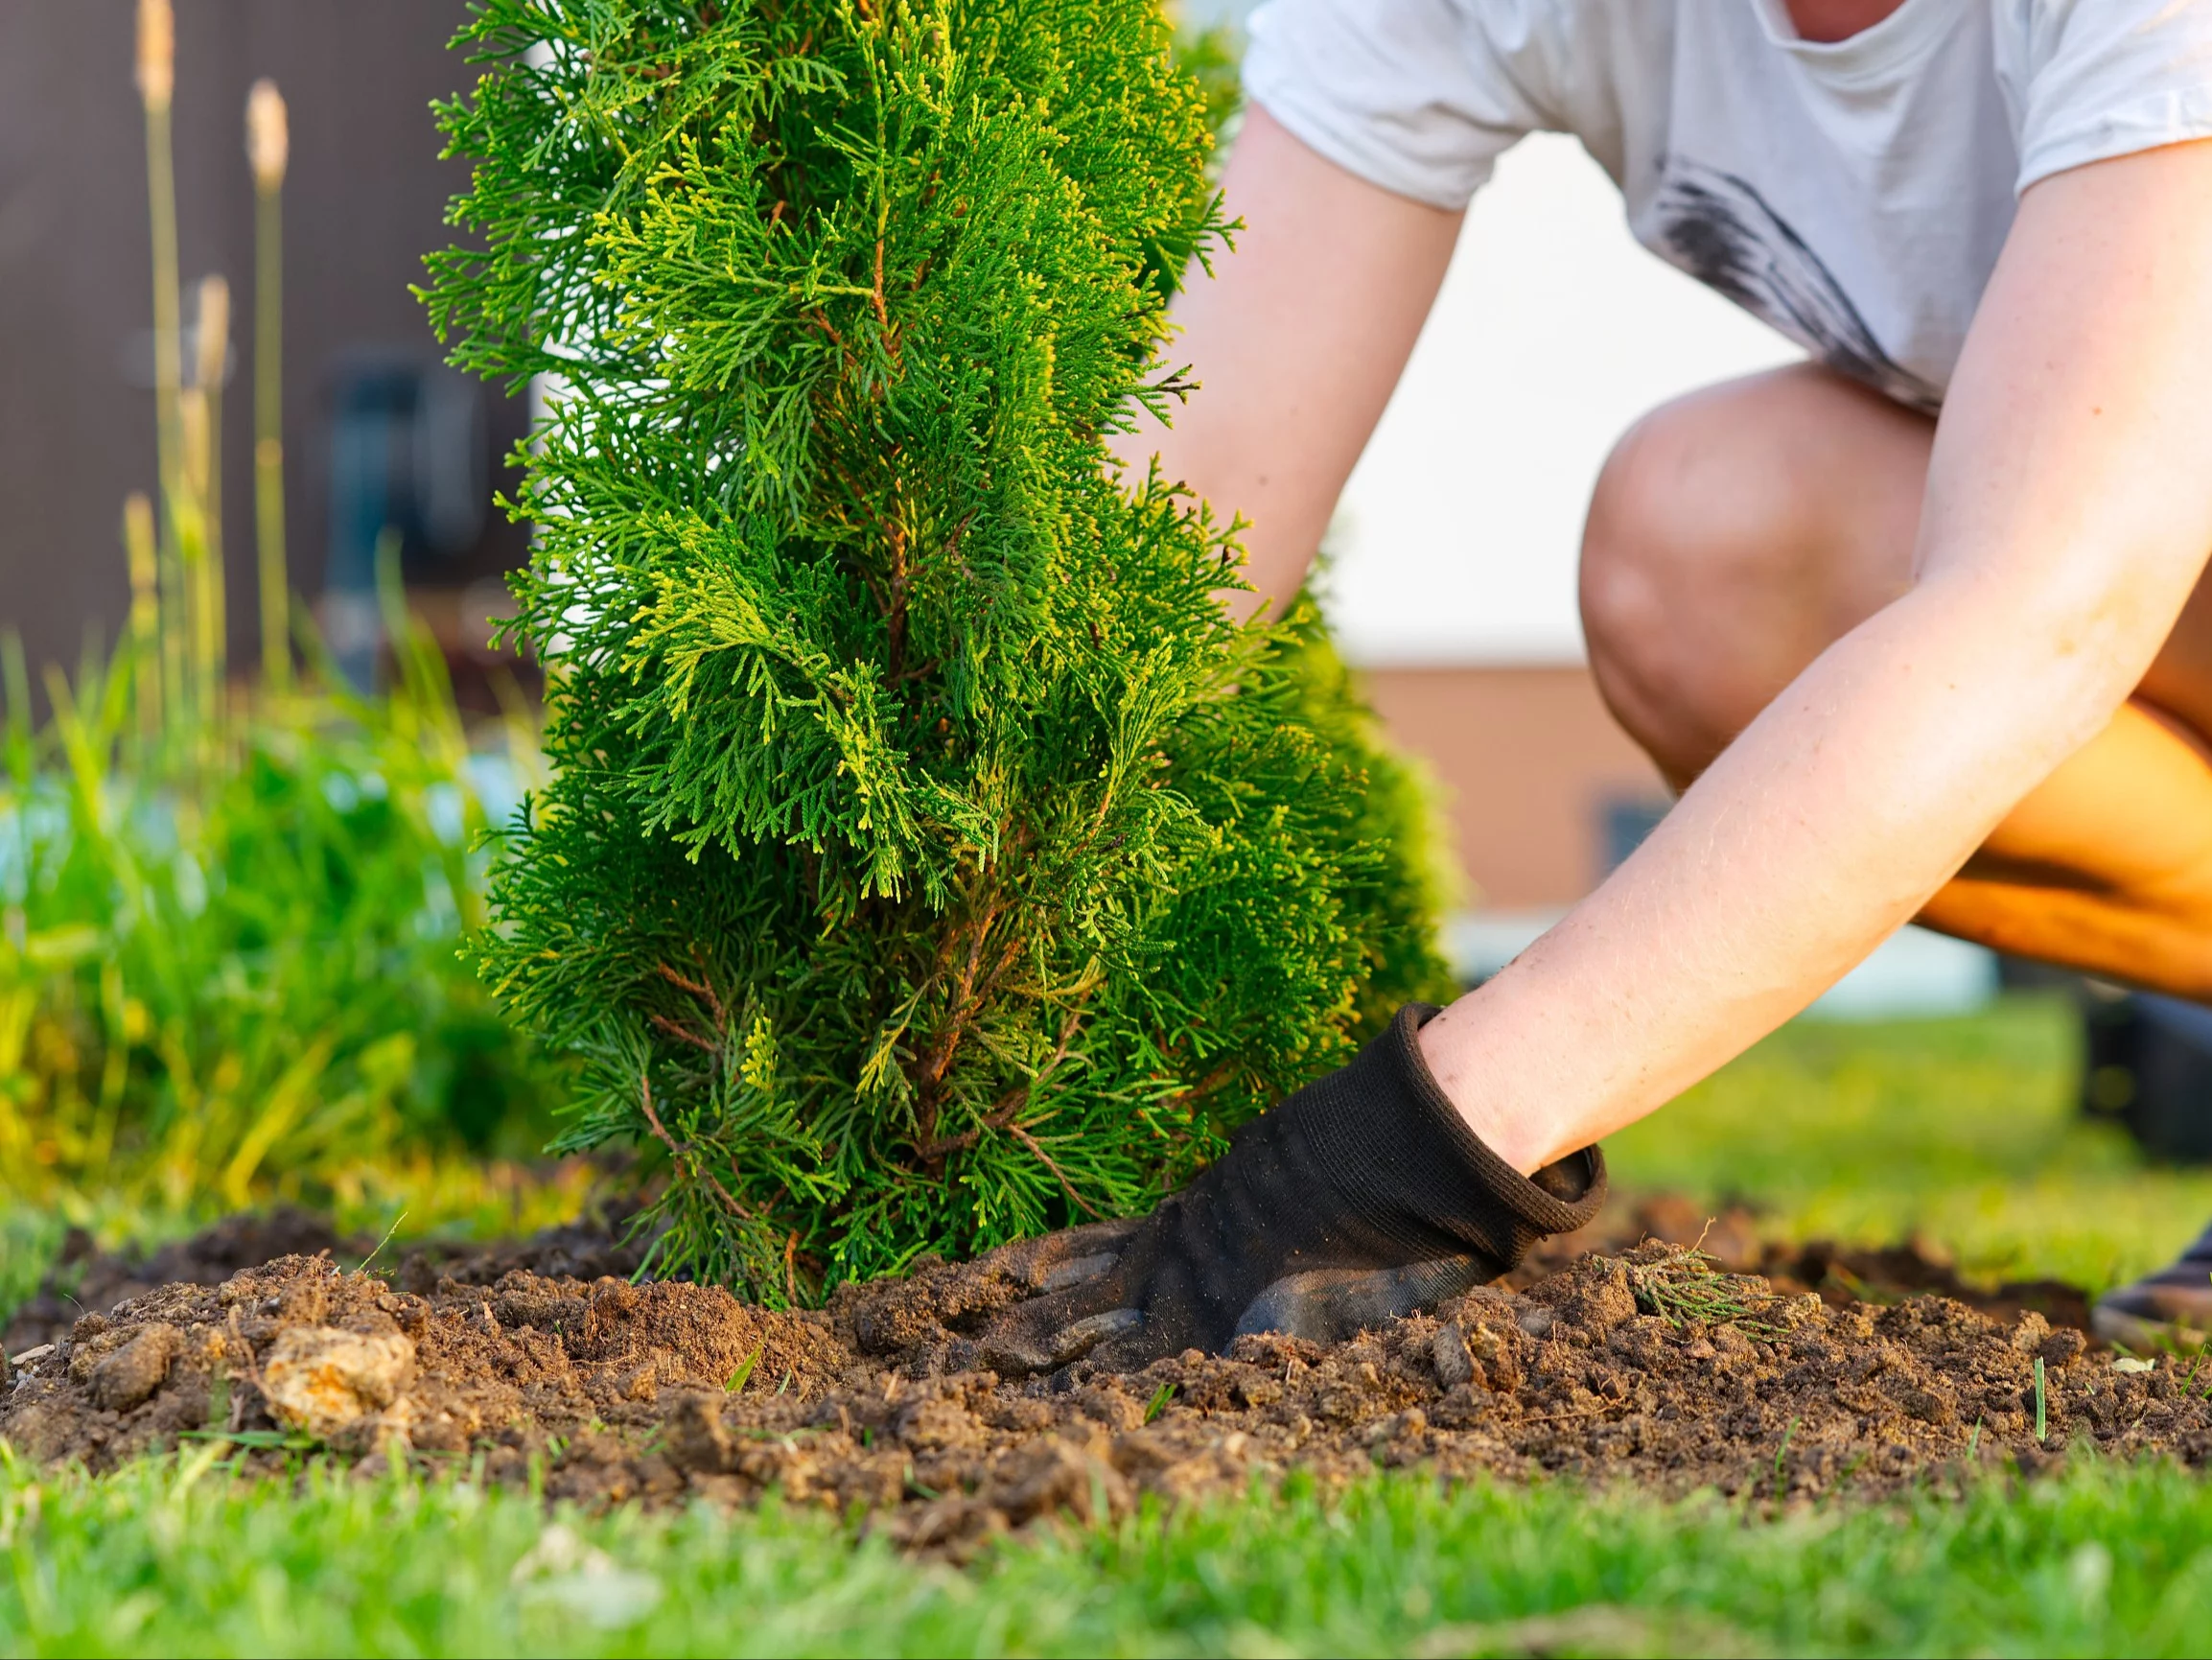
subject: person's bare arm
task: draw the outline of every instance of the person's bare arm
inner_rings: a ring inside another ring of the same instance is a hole
[[[1163,427],[1148,417],[1114,446],[1126,467],[1139,474],[1156,452],[1165,477],[1187,482],[1222,515],[1247,519],[1246,575],[1259,592],[1232,601],[1242,615],[1267,599],[1278,608],[1298,589],[1342,488],[1401,373],[1443,277],[1462,217],[1375,187],[1319,156],[1255,105],[1246,113],[1222,179],[1228,213],[1246,220],[1234,252],[1217,253],[1211,280],[1196,268],[1171,316],[1182,335],[1167,355],[1190,362],[1200,390]]]
[[[2018,800],[2108,721],[2154,658],[2212,550],[2212,141],[2147,152],[2050,177],[2028,192],[1957,371],[1936,438],[1913,589],[1828,649],[1702,776],[1645,845],[1588,900],[1505,970],[1427,1026],[1420,1040],[1432,1068],[1479,1136],[1526,1173],[1652,1111],[1805,1006],[1923,904]]]

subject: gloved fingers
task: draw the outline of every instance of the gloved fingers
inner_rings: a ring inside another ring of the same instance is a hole
[[[1131,1290],[1131,1249],[1148,1219],[1139,1218],[1087,1225],[1001,1248],[980,1260],[1007,1280],[1034,1293],[997,1314],[979,1338],[982,1360],[993,1369],[1012,1376],[1051,1369],[1083,1357],[1100,1344],[1143,1325]]]
[[[1094,1282],[1071,1292],[1031,1299],[1000,1313],[979,1338],[980,1358],[988,1368],[1006,1375],[1020,1375],[1053,1369],[1088,1355],[1099,1344],[1141,1329],[1144,1316],[1121,1298],[1119,1284]]]
[[[1065,1365],[1091,1354],[1100,1344],[1125,1339],[1145,1328],[1145,1317],[1140,1311],[1129,1307],[1116,1307],[1059,1327],[1053,1339],[1053,1360],[1055,1365]]]
[[[1197,1345],[1188,1340],[1188,1333],[1179,1333],[1161,1321],[1145,1320],[1093,1345],[1086,1357],[1096,1369],[1123,1374],[1139,1371],[1153,1363]]]
[[[1064,1291],[1098,1277],[1114,1268],[1126,1244],[1144,1222],[1140,1217],[1080,1226],[1001,1247],[978,1258],[978,1266],[993,1272],[1022,1290],[1042,1295]]]
[[[1498,1266],[1483,1256],[1468,1254],[1377,1270],[1344,1269],[1304,1271],[1276,1279],[1244,1311],[1233,1335],[1274,1331],[1331,1346],[1461,1294],[1497,1276]],[[1156,1302],[1151,1318],[1134,1309],[1118,1309],[1048,1331],[1036,1344],[1037,1354],[1049,1352],[1055,1366],[1084,1357],[1108,1371],[1133,1371],[1184,1348],[1212,1346],[1197,1326]]]
[[[1272,1282],[1243,1311],[1235,1334],[1280,1333],[1325,1344],[1334,1344],[1465,1292],[1495,1277],[1500,1270],[1486,1258],[1472,1253],[1378,1270],[1339,1269],[1313,1270],[1288,1274]]]

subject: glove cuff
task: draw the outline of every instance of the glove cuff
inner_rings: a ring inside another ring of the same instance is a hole
[[[1387,1030],[1374,1044],[1375,1058],[1388,1065],[1403,1098],[1427,1120],[1431,1133],[1455,1153],[1465,1173],[1531,1236],[1572,1232],[1593,1222],[1602,1207],[1609,1182],[1601,1150],[1594,1144],[1525,1177],[1501,1158],[1471,1128],[1432,1073],[1418,1042],[1418,1031],[1441,1010],[1427,1003],[1409,1003],[1400,1010]]]

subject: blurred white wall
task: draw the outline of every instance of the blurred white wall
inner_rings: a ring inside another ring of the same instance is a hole
[[[1573,591],[1577,549],[1590,489],[1614,440],[1644,410],[1700,386],[1796,360],[1801,354],[1779,335],[1642,249],[1630,237],[1617,189],[1572,138],[1538,133],[1509,152],[1472,209],[1443,291],[1400,386],[1339,505],[1331,610],[1348,654],[1363,664],[1558,663],[1584,657]]]

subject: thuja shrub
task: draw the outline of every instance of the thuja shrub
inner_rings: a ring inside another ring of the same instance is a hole
[[[516,506],[539,535],[511,627],[551,666],[547,741],[556,775],[509,833],[495,878],[485,968],[509,1007],[584,1062],[568,1148],[629,1138],[661,1162],[659,1268],[714,1275],[772,1300],[1075,1221],[1141,1210],[1223,1147],[1233,1126],[1346,1054],[1398,1002],[1441,979],[1412,784],[1379,750],[1312,611],[1238,626],[1217,597],[1239,574],[1233,528],[1167,479],[1116,479],[1105,446],[1139,404],[1165,410],[1190,389],[1167,355],[1166,300],[1227,228],[1206,175],[1206,105],[1153,0],[483,0],[461,38],[481,70],[472,95],[440,110],[452,151],[476,166],[453,217],[481,240],[434,258],[428,303],[458,363],[507,383],[557,376]]]

